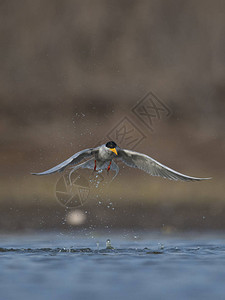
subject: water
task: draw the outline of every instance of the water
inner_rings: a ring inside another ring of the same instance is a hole
[[[75,234],[51,234],[44,234],[20,236],[6,235],[0,237],[0,299],[8,300],[13,299],[52,299],[56,300],[69,299],[184,299],[225,299],[225,241],[223,236],[208,235],[200,236],[187,235],[170,238],[155,234],[135,235],[129,234],[101,234],[93,236],[83,236]],[[110,237],[111,247],[106,248],[106,241]]]

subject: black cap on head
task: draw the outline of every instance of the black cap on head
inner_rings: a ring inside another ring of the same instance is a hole
[[[114,141],[110,141],[106,143],[106,147],[112,149],[116,147],[117,145]]]

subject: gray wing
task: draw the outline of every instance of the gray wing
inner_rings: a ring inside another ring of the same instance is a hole
[[[150,157],[144,154],[133,151],[120,149],[118,152],[118,158],[119,158],[127,165],[131,167],[138,168],[153,176],[159,176],[173,180],[192,181],[198,181],[208,179],[212,179],[210,178],[200,178],[188,176],[178,172],[162,164]]]
[[[95,165],[95,158],[93,158],[87,161],[77,165],[73,167],[71,167],[72,171],[74,171],[81,168],[92,169],[94,169]],[[100,166],[98,161],[96,167],[97,172],[99,170],[107,169],[109,164],[108,160],[107,162],[103,162]],[[115,175],[116,177],[119,171],[119,168],[116,163],[112,160],[110,169],[114,171],[115,171],[116,175]]]
[[[93,158],[87,161],[70,168],[72,169],[69,174],[69,179],[71,183],[71,176],[73,172],[81,168],[92,169],[93,171],[95,164],[95,158]],[[111,163],[111,171],[112,169],[115,173],[111,181],[113,181],[118,174],[119,170],[119,168],[117,164],[112,160]],[[99,168],[97,163],[97,170],[101,170],[106,169],[108,168],[109,162],[104,162]]]
[[[112,160],[111,167],[112,170],[116,172],[114,173],[116,173],[112,179],[113,180],[114,180],[116,176],[117,176],[119,172],[119,168],[117,164]]]
[[[30,173],[33,175],[45,175],[52,174],[56,172],[60,172],[62,171],[69,165],[77,164],[78,163],[85,158],[89,157],[95,154],[98,149],[99,148],[91,148],[83,150],[79,152],[78,152],[66,160],[50,169],[40,173]]]

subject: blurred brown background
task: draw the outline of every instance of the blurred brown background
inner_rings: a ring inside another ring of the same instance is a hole
[[[0,128],[1,136],[0,159],[1,163],[0,184],[0,230],[68,228],[69,224],[63,221],[70,210],[59,205],[54,196],[54,186],[59,174],[48,177],[33,177],[30,173],[44,170],[62,161],[79,150],[107,141],[107,135],[126,116],[145,137],[134,149],[146,153],[162,163],[188,175],[214,178],[210,181],[195,183],[173,182],[151,177],[137,170],[123,169],[112,185],[101,193],[101,205],[91,198],[79,210],[86,213],[85,226],[109,227],[118,228],[124,227],[151,228],[167,231],[197,229],[225,229],[224,173],[225,161],[224,117],[225,107],[225,1],[124,1],[86,1],[44,1],[40,0],[26,1],[0,1],[0,110]],[[131,110],[149,92],[153,92],[170,110],[171,114],[154,121],[152,132]],[[108,208],[110,202],[113,209]]]

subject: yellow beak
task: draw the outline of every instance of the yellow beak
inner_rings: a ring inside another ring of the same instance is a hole
[[[114,148],[110,148],[110,150],[116,154],[117,155],[118,155],[117,150]]]

